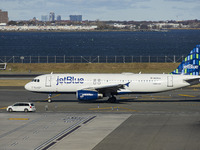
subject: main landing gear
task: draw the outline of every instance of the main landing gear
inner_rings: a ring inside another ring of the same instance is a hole
[[[108,102],[111,103],[116,103],[116,97],[113,96],[113,94],[110,98],[109,96]]]

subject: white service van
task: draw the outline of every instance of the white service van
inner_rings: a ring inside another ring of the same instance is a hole
[[[7,111],[9,112],[18,111],[22,111],[27,112],[32,111],[30,112],[35,111],[36,111],[36,109],[33,103],[27,102],[18,102],[12,105],[7,107]]]

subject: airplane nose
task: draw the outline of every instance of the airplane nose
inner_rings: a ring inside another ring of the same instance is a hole
[[[28,83],[23,87],[27,90],[30,91],[31,90],[30,87],[30,83]]]

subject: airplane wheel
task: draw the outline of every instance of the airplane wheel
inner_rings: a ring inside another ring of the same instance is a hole
[[[49,94],[48,97],[48,103],[51,103],[51,98],[52,94]]]
[[[113,103],[117,102],[116,101],[116,97],[112,96],[114,97],[110,97],[108,100],[108,102]]]

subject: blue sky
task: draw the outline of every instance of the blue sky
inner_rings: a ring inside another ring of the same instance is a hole
[[[79,14],[83,15],[83,20],[113,20],[128,21],[133,20],[138,21],[145,20],[149,21],[168,20],[177,20],[200,19],[200,0],[0,0],[0,8],[4,11],[8,11],[9,16],[9,20],[28,20],[34,17],[41,19],[41,15],[48,15],[51,11],[55,12],[56,16],[61,14],[62,19],[68,20],[70,15],[79,15]]]

